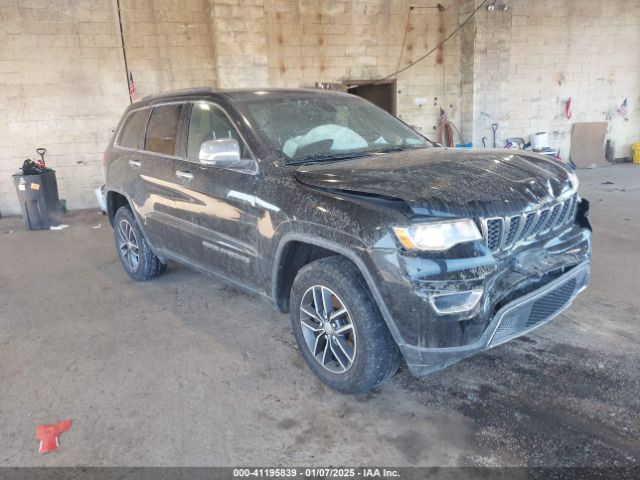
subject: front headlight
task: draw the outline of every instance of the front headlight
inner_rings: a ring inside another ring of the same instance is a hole
[[[407,227],[393,227],[393,231],[400,242],[407,250],[432,250],[439,251],[446,250],[458,244],[472,241],[481,240],[482,236],[474,221],[470,219],[458,219],[435,222],[415,224]]]

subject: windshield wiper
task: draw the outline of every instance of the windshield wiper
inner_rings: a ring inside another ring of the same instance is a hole
[[[371,153],[382,153],[397,152],[401,151],[417,149],[422,148],[428,148],[428,146],[426,145],[408,145],[404,146],[394,146],[386,148],[382,148],[374,151]]]
[[[304,164],[319,163],[327,161],[333,161],[344,160],[369,156],[375,152],[368,151],[366,152],[356,152],[346,153],[341,155],[337,154],[330,155],[314,156],[308,157],[303,159],[286,162],[287,165],[295,165]]]
[[[428,145],[413,145],[409,146],[395,146],[373,150],[369,150],[357,152],[350,152],[342,154],[329,154],[313,155],[303,159],[290,161],[285,164],[290,165],[295,165],[317,163],[328,161],[334,161],[365,157],[373,155],[422,148],[428,148]]]
[[[380,154],[385,153],[402,151],[406,149],[407,149],[407,147],[393,146],[394,147],[383,148],[372,151],[372,153],[376,154]]]

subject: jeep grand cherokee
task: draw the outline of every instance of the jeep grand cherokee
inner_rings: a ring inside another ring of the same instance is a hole
[[[422,376],[535,329],[563,311],[588,284],[591,246],[588,203],[577,196],[577,176],[561,162],[521,150],[456,150],[437,146],[388,113],[353,95],[317,90],[226,90],[196,89],[149,97],[128,107],[105,154],[108,215],[114,228],[117,251],[125,271],[135,280],[148,280],[162,273],[171,259],[224,280],[271,301],[281,312],[289,312],[297,344],[310,369],[331,388],[350,393],[366,391],[392,377],[403,357],[412,373]]]

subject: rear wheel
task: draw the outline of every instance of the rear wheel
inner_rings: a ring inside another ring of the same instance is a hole
[[[115,241],[119,257],[124,268],[131,278],[140,281],[149,280],[158,276],[166,270],[166,265],[153,253],[146,240],[131,210],[128,206],[122,206],[117,210],[114,220]]]
[[[290,312],[293,331],[300,350],[310,368],[324,383],[337,390],[346,393],[363,393],[381,384],[394,374],[400,363],[400,353],[364,281],[354,265],[343,257],[336,256],[315,261],[302,268],[294,281],[291,292],[291,305]]]

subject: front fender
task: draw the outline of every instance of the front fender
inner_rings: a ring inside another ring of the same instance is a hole
[[[287,245],[292,242],[303,242],[329,250],[345,257],[355,265],[364,279],[382,315],[384,320],[396,343],[400,344],[404,343],[402,337],[392,316],[385,303],[375,280],[375,276],[367,265],[372,263],[369,258],[369,250],[361,240],[347,233],[315,224],[307,224],[303,227],[304,222],[292,222],[281,234],[273,257],[272,270],[272,281],[270,295],[274,304],[277,304],[276,294],[279,271],[281,259]]]

